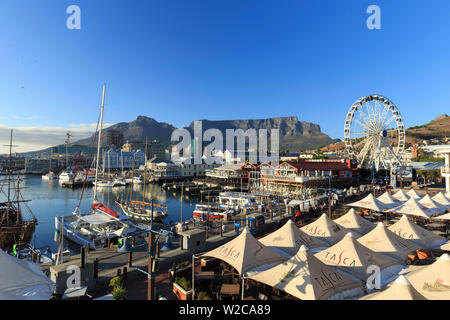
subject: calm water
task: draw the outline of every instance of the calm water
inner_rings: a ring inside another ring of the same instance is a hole
[[[71,214],[78,204],[82,193],[82,188],[75,189],[63,188],[59,185],[58,180],[52,181],[43,181],[40,176],[27,176],[21,184],[24,199],[31,199],[32,201],[26,204],[31,210],[38,220],[38,224],[34,237],[37,247],[50,246],[54,253],[57,249],[57,244],[55,241],[55,232],[54,219],[55,215],[67,215]],[[181,205],[180,194],[172,190],[167,191],[158,185],[146,185],[146,200],[153,198],[156,202],[168,206],[168,216],[165,221],[180,221]],[[119,207],[114,202],[116,197],[127,200],[130,198],[130,193],[131,187],[125,187],[97,189],[98,200],[117,212],[121,212]],[[189,198],[185,196],[183,200],[183,205],[182,216],[183,220],[192,218],[195,205],[199,200],[196,198]],[[92,203],[94,188],[89,186],[84,192],[81,207],[82,212],[88,212]],[[143,200],[143,186],[133,186],[133,200]],[[29,217],[28,211],[24,208],[23,213],[25,217]]]

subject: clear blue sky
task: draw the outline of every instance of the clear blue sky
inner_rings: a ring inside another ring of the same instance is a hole
[[[450,73],[450,1],[360,0],[330,1],[306,0],[254,0],[133,0],[70,0],[1,0],[0,8],[0,127],[68,127],[96,122],[100,105],[102,83],[108,83],[105,122],[133,121],[140,114],[183,127],[196,119],[242,119],[297,115],[301,121],[319,123],[323,131],[334,138],[342,138],[343,124],[347,110],[356,99],[374,93],[383,94],[395,102],[402,113],[407,127],[421,124],[449,111]],[[366,27],[367,7],[374,3],[381,7],[382,30],[370,30]],[[71,3],[81,7],[81,30],[67,30],[66,25],[66,9]],[[2,133],[1,142],[7,141]]]

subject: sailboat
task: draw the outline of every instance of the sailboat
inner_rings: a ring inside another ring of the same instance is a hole
[[[100,181],[97,180],[93,183],[95,187],[100,188],[110,188],[114,187],[114,182],[109,180],[106,180],[105,177],[105,156],[103,158],[103,169],[102,180]],[[110,160],[109,155],[109,151],[108,153],[108,164]],[[101,136],[98,140],[101,141]],[[100,142],[100,146],[101,144],[101,142]]]
[[[130,201],[127,203],[116,198],[116,203],[121,209],[124,215],[128,216],[137,220],[151,221],[155,220],[160,221],[168,216],[167,207],[159,204],[155,204],[152,199],[150,203],[146,201],[146,184],[143,182],[146,181],[146,169],[144,169],[144,177],[141,181],[144,187],[143,193],[143,197],[142,201],[133,200],[133,182],[131,185],[130,197]],[[135,164],[133,160],[133,165],[132,176],[135,180],[134,173],[134,168]],[[146,142],[145,150],[147,150],[147,140]],[[145,164],[147,159],[147,154],[145,158]]]
[[[71,216],[55,216],[55,226],[56,230],[61,230],[61,235],[82,246],[89,246],[90,249],[95,250],[106,246],[109,239],[113,239],[118,237],[115,232],[123,228],[127,228],[131,233],[136,230],[133,225],[122,220],[120,214],[98,201],[97,197],[98,179],[99,158],[100,154],[104,105],[106,86],[104,84],[103,91],[100,119],[100,125],[98,142],[97,147],[96,168],[95,175],[93,203],[91,207],[92,211],[84,214],[80,212],[80,208],[81,198],[79,204]]]
[[[1,181],[3,186],[7,185],[7,192],[1,192],[7,195],[6,202],[0,202],[0,249],[7,251],[11,250],[15,244],[29,244],[31,240],[37,224],[37,220],[29,208],[27,209],[31,215],[31,219],[25,219],[22,213],[21,203],[28,202],[32,200],[24,200],[20,190],[20,184],[21,180],[19,177],[13,179],[12,170],[12,160],[11,156],[12,152],[12,138],[13,130],[11,130],[10,147],[9,161],[8,178]]]

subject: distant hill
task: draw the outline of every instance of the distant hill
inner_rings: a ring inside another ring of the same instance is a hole
[[[267,129],[269,134],[271,129],[280,129],[280,150],[288,150],[291,152],[296,152],[300,149],[304,150],[330,144],[339,140],[334,140],[327,135],[321,132],[320,126],[316,124],[307,122],[300,122],[296,116],[290,117],[283,117],[263,119],[236,120],[200,120],[204,131],[210,128],[217,128],[225,135],[226,129],[243,129],[244,131],[250,128],[257,129]],[[156,121],[155,119],[144,116],[138,116],[137,119],[129,123],[125,122],[118,123],[104,130],[121,130],[124,136],[124,142],[129,141],[140,141],[144,142],[147,136],[150,141],[156,139],[167,147],[171,145],[171,133],[177,128],[169,124]],[[75,142],[75,144],[90,145],[92,142],[92,137]],[[186,129],[190,131],[193,137],[193,132],[194,120]]]
[[[431,141],[432,140],[438,140],[442,143],[445,138],[450,136],[450,118],[447,114],[443,114],[438,117],[430,122],[426,124],[408,128],[406,131],[406,143],[410,145],[418,143],[422,143],[423,140]],[[345,150],[345,143],[343,142],[329,144],[329,145],[320,149],[324,152],[329,151],[333,152],[334,151]]]
[[[406,134],[406,142],[412,144],[416,143],[420,143],[424,140],[434,140],[432,139],[442,140],[447,137],[450,137],[450,118],[447,114],[443,114],[430,122],[426,124],[419,126],[412,127],[407,129]]]
[[[332,139],[327,135],[321,132],[320,126],[316,124],[307,122],[300,122],[296,116],[290,117],[280,117],[264,119],[236,120],[219,120],[215,121],[207,120],[201,120],[203,131],[212,128],[220,129],[225,139],[226,135],[226,129],[241,129],[245,131],[252,128],[257,130],[262,129],[267,129],[269,135],[271,129],[279,129],[280,143],[280,150],[288,150],[291,152],[296,152],[300,149],[304,150],[330,144],[332,142],[337,141]],[[192,134],[194,126],[194,123],[192,121],[188,129]]]
[[[123,122],[115,124],[105,129],[104,131],[115,130],[122,131],[124,138],[124,144],[126,141],[135,142],[145,142],[146,137],[149,137],[149,142],[155,139],[159,140],[163,145],[169,145],[172,132],[177,128],[167,123],[155,121],[155,119],[144,116],[138,116],[133,122]],[[86,145],[92,145],[92,137],[82,140],[76,141],[75,144]],[[102,146],[106,144],[106,139],[103,140]]]

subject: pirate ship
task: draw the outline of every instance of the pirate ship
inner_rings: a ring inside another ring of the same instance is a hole
[[[11,155],[12,151],[12,129],[11,132],[9,162],[9,167],[7,171],[7,178],[0,180],[0,249],[7,251],[10,251],[14,245],[18,245],[29,244],[31,240],[37,224],[37,219],[25,203],[30,201],[24,199],[20,190],[20,184],[21,180],[19,176],[13,177],[12,159]],[[30,216],[29,218],[24,217],[23,212],[24,207],[26,208]]]

